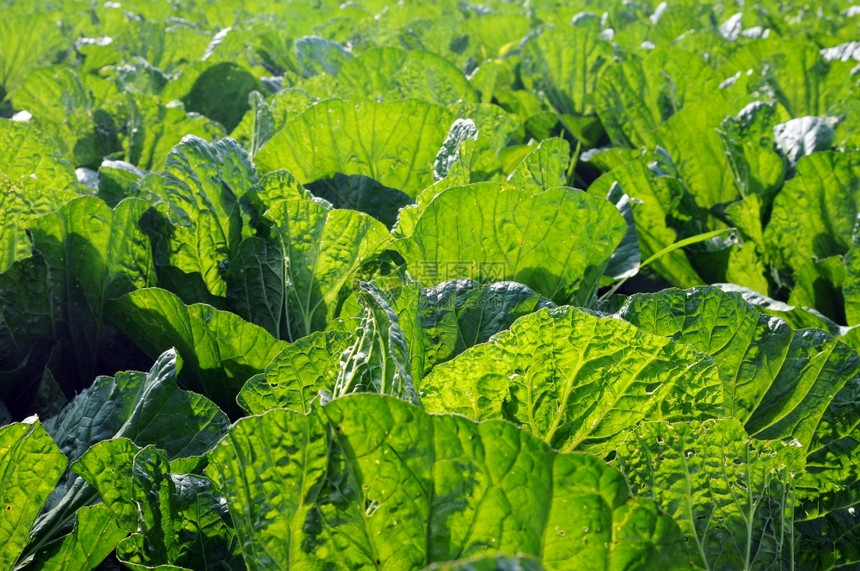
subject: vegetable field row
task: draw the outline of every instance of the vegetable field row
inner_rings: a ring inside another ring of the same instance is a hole
[[[836,2],[645,0],[355,2],[0,0],[0,363],[0,569],[479,569],[860,569],[860,45],[860,5]]]

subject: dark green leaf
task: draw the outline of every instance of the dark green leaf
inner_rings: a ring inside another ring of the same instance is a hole
[[[259,81],[248,71],[236,63],[222,62],[210,66],[198,76],[190,90],[183,100],[186,109],[191,112],[197,112],[223,125],[226,131],[230,132],[238,125],[246,111],[250,109],[248,97],[251,92],[260,89]]]
[[[185,305],[178,297],[167,291],[155,287],[132,292],[110,303],[108,309],[109,318],[122,331],[131,338],[153,359],[172,347],[183,357],[184,366],[179,378],[183,386],[202,394],[213,400],[222,410],[235,417],[240,413],[234,399],[248,378],[263,371],[287,344],[274,338],[261,328],[227,311],[220,311],[206,304]]]

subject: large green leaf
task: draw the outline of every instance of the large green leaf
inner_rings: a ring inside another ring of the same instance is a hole
[[[696,101],[719,91],[719,80],[714,72],[699,55],[677,49],[656,50],[644,58],[632,57],[626,61],[607,66],[602,75],[594,97],[594,105],[603,125],[614,144],[624,146],[650,146],[660,143],[654,132],[659,126],[691,101]]]
[[[263,371],[287,344],[274,338],[263,329],[227,311],[220,311],[206,304],[185,305],[177,296],[163,289],[148,288],[132,292],[110,303],[108,309],[109,318],[118,328],[131,338],[153,359],[172,347],[182,356],[184,365],[180,379],[184,386],[210,398],[232,417],[239,414],[235,399],[242,386],[248,378]]]
[[[819,152],[800,159],[797,164],[797,175],[787,182],[774,200],[771,218],[764,235],[770,256],[775,266],[790,276],[813,258],[821,259],[847,252],[852,243],[853,230],[860,200],[860,152]]]
[[[734,117],[727,117],[721,124],[721,136],[728,152],[727,158],[736,180],[737,185],[743,195],[756,194],[761,198],[763,204],[769,205],[774,195],[781,186],[786,168],[783,160],[774,148],[776,135],[774,131],[778,120],[778,109],[776,105],[757,101],[748,105]],[[788,129],[793,138],[798,136],[797,131]],[[796,140],[792,140],[788,145],[797,145]],[[797,152],[796,146],[791,147]]]
[[[622,191],[632,198],[632,207],[641,255],[643,259],[647,259],[678,241],[701,233],[704,229],[704,224],[698,208],[682,182],[675,177],[663,175],[650,169],[645,158],[627,162],[613,169],[596,180],[588,189],[589,194],[605,198],[609,195],[612,185],[617,183]],[[695,270],[683,250],[674,250],[654,260],[651,266],[662,276],[683,288],[700,284],[702,279]]]
[[[224,266],[236,253],[243,234],[243,221],[239,200],[256,182],[257,178],[247,153],[229,138],[212,144],[193,136],[187,136],[170,153],[165,164],[165,177],[163,186],[154,190],[164,201],[159,205],[160,223],[151,222],[155,239],[156,260],[159,266],[159,283],[177,293],[188,303],[200,301],[214,302],[214,298],[225,296],[227,286],[223,276]]]
[[[154,445],[163,450],[170,459],[200,456],[212,448],[225,432],[230,420],[216,405],[201,395],[177,388],[176,378],[181,362],[174,351],[168,351],[161,355],[148,373],[134,371],[117,373],[115,377],[99,377],[93,385],[79,395],[56,416],[47,421],[46,429],[73,463],[87,456],[95,462],[76,463],[74,469],[84,480],[69,473],[54,491],[32,534],[31,551],[39,554],[43,546],[63,536],[78,509],[89,504],[101,493],[103,500],[110,505],[111,501],[100,487],[91,485],[96,477],[100,478],[113,493],[119,506],[129,498],[118,483],[115,473],[131,469],[130,459],[125,468],[120,457],[139,446]],[[133,508],[113,510],[118,525],[127,532],[134,529]],[[98,535],[86,539],[79,535],[71,544],[68,549],[89,551],[98,549]],[[78,525],[104,525],[105,530],[112,529],[110,522],[103,520],[96,522],[83,523]],[[108,452],[92,452],[95,445],[111,447]]]
[[[792,567],[794,552],[793,512],[796,502],[796,487],[804,466],[803,452],[799,447],[779,442],[754,440],[747,436],[740,422],[732,418],[706,421],[645,423],[629,431],[616,450],[618,464],[627,477],[635,494],[655,498],[660,507],[678,523],[686,536],[691,539],[687,545],[690,559],[708,569],[783,569]]]
[[[595,102],[594,95],[603,67],[612,57],[612,45],[602,34],[601,18],[596,14],[583,14],[566,27],[549,28],[528,42],[524,47],[522,59],[522,78],[527,88],[543,91],[557,112],[564,115],[579,116],[593,114]]]
[[[463,73],[443,57],[426,51],[404,50],[394,47],[381,47],[368,50],[359,56],[346,62],[338,72],[338,92],[348,98],[364,97],[391,100],[414,98],[444,105],[461,101],[477,102],[476,94]]]
[[[477,424],[456,415],[432,416],[400,400],[376,395],[354,395],[338,399],[308,417],[280,409],[239,421],[216,450],[208,472],[226,494],[227,504],[240,536],[243,553],[250,568],[319,568],[332,564],[361,568],[404,569],[473,556],[515,552],[537,556],[547,568],[668,568],[688,566],[676,525],[657,513],[651,500],[631,498],[624,477],[594,457],[577,454],[559,454],[511,424],[496,421]],[[248,455],[246,450],[266,450],[262,454]]]
[[[311,410],[311,403],[320,398],[321,391],[331,392],[341,368],[340,357],[353,341],[350,336],[343,332],[319,331],[302,338],[291,344],[276,357],[263,373],[251,377],[245,384],[237,397],[238,404],[251,414],[259,414],[275,408],[284,408],[306,413]]]
[[[654,134],[657,142],[667,150],[677,171],[677,176],[684,181],[698,206],[707,212],[713,208],[728,204],[741,198],[743,190],[730,163],[726,159],[726,145],[719,131],[722,118],[729,116],[731,107],[718,95],[708,99],[688,103],[669,118]]]
[[[96,568],[116,547],[118,543],[128,535],[128,529],[120,526],[109,507],[103,503],[77,509],[74,530],[60,541],[49,546],[46,551],[37,554],[34,565],[46,571],[65,571],[71,569],[86,571]]]
[[[809,414],[827,403],[820,402],[821,395],[838,392],[840,386],[854,374],[860,373],[860,362],[850,349],[823,331],[792,329],[779,319],[765,315],[742,300],[738,294],[728,293],[712,287],[685,290],[666,290],[658,294],[641,294],[632,296],[617,315],[649,333],[674,338],[712,356],[723,380],[723,396],[726,414],[743,422],[752,435],[761,438],[795,437],[806,447],[811,441],[821,414]],[[773,419],[775,426],[761,422],[766,410]],[[787,432],[777,426],[790,427]]]
[[[526,190],[486,183],[446,189],[430,202],[418,218],[412,235],[399,243],[412,275],[429,286],[451,279],[468,278],[481,282],[511,280],[523,283],[542,295],[561,303],[573,298],[578,303],[587,303],[594,293],[605,265],[628,228],[622,217],[611,203],[570,188],[557,188],[534,194]]]
[[[170,459],[202,455],[222,436],[229,422],[226,416],[215,404],[202,395],[177,388],[177,379],[182,363],[175,350],[169,350],[160,355],[148,373],[133,371],[119,372],[114,377],[100,376],[93,385],[79,395],[59,414],[46,422],[46,428],[71,460],[75,461],[91,446],[99,441],[121,437],[130,438],[139,446],[153,444],[164,450]]]
[[[406,336],[398,321],[398,316],[382,292],[371,283],[361,282],[359,298],[362,308],[359,323],[354,340],[340,358],[340,369],[335,380],[331,398],[337,398],[354,393],[371,393],[393,396],[418,405],[419,400],[413,384],[409,348]]]
[[[709,418],[723,414],[719,374],[710,359],[665,338],[645,333],[616,319],[595,317],[575,308],[562,307],[552,310],[542,310],[517,320],[509,330],[495,335],[489,342],[471,348],[447,363],[438,366],[420,382],[422,401],[427,410],[456,412],[475,419],[508,418],[559,450],[571,450],[613,438],[624,429],[646,420],[698,418]]]
[[[187,113],[183,106],[174,104],[165,105],[154,97],[141,95],[133,98],[130,103],[131,111],[128,123],[129,137],[122,142],[126,160],[142,169],[160,168],[165,162],[171,149],[187,135],[193,135],[209,140],[223,137],[225,133],[222,126],[200,115]]]
[[[219,495],[207,477],[183,474],[172,474],[166,453],[148,445],[134,456],[131,482],[132,494],[124,500],[137,508],[138,524],[136,532],[121,542],[117,548],[117,557],[130,569],[141,571],[157,568],[172,569],[181,566],[188,569],[202,570],[211,569],[245,569],[237,549],[238,545],[223,498]]]
[[[806,470],[797,480],[798,507],[794,517],[804,548],[799,550],[807,566],[820,556],[815,566],[855,564],[860,560],[860,553],[854,548],[860,536],[860,526],[851,523],[853,511],[860,508],[859,464],[860,428],[856,413],[860,372],[860,356],[826,332],[813,329],[793,330],[777,319],[760,314],[736,295],[709,288],[686,291],[669,290],[658,294],[634,296],[620,314],[643,329],[677,339],[712,355],[723,379],[726,412],[743,422],[749,434],[757,439],[790,439],[806,456]]]
[[[60,323],[52,323],[57,336],[72,346],[72,362],[64,364],[68,392],[87,386],[96,374],[107,371],[106,362],[123,363],[123,355],[112,354],[106,350],[117,334],[105,323],[103,316],[106,302],[138,288],[154,285],[155,273],[149,241],[138,225],[149,205],[139,199],[122,200],[112,211],[103,201],[89,197],[82,197],[69,202],[57,211],[33,220],[31,230],[35,247],[43,256],[48,268],[47,278],[53,312],[60,315]],[[43,286],[34,284],[32,288],[34,292],[44,291]]]
[[[12,569],[28,542],[31,528],[48,496],[65,469],[67,460],[37,419],[13,424],[0,428],[0,465],[4,466],[0,480],[0,537],[0,564],[5,569]]]
[[[446,108],[418,100],[407,99],[380,103],[372,100],[345,101],[333,100],[322,102],[293,118],[259,151],[254,160],[263,172],[279,169],[286,169],[295,174],[301,183],[307,183],[331,177],[337,173],[368,176],[388,187],[400,190],[413,197],[421,190],[433,182],[433,161],[454,118]]]
[[[365,214],[353,211],[331,209],[316,201],[304,199],[288,199],[276,202],[264,215],[274,225],[272,239],[254,238],[243,241],[231,265],[228,296],[237,313],[246,319],[263,327],[277,338],[295,340],[314,331],[323,329],[334,316],[339,297],[363,264],[375,258],[392,240],[384,225]]]
[[[0,52],[0,102],[18,87],[23,78],[33,69],[51,61],[67,43],[56,21],[43,12],[34,11],[26,14],[16,13],[7,13],[0,23],[0,37],[4,38]]]
[[[527,155],[521,161],[506,179],[510,184],[521,187],[533,187],[537,190],[544,190],[565,185],[567,181],[567,171],[570,160],[570,144],[562,138],[549,138],[542,141]]]
[[[77,179],[74,171],[71,165],[62,160],[54,144],[32,125],[0,118],[0,144],[6,151],[0,157],[0,171],[8,176],[13,183],[23,184],[19,180],[25,177],[34,180],[38,186],[50,191],[37,196],[34,190],[32,200],[40,213],[46,213],[46,208],[57,199],[68,195]],[[53,192],[59,193],[59,197],[52,196]]]

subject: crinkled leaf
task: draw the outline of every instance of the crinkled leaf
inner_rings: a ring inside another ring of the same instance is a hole
[[[44,552],[37,554],[35,566],[46,571],[65,571],[71,569],[87,571],[96,567],[115,549],[118,543],[128,535],[128,530],[119,525],[111,509],[106,504],[102,503],[93,506],[83,507],[77,510],[74,530],[59,542],[52,545]]]
[[[275,203],[265,214],[274,226],[272,239],[249,238],[243,242],[231,267],[229,296],[239,314],[245,318],[264,327],[277,338],[295,340],[314,331],[322,330],[334,316],[339,296],[361,265],[377,256],[392,240],[384,225],[365,214],[348,210],[332,210],[315,201],[303,199],[289,199]]]
[[[573,189],[557,188],[535,194],[525,190],[486,183],[448,189],[439,194],[420,215],[412,235],[399,243],[413,275],[428,286],[451,279],[468,278],[481,282],[511,280],[523,283],[542,295],[560,303],[573,298],[579,303],[586,303],[593,294],[607,261],[627,230],[624,220],[612,204]]]
[[[853,510],[860,509],[860,488],[857,484],[860,465],[856,460],[860,446],[860,424],[855,411],[860,388],[860,356],[826,332],[814,329],[792,330],[781,321],[758,315],[735,295],[706,288],[687,292],[669,290],[660,294],[635,296],[622,314],[644,329],[676,338],[712,355],[724,380],[725,410],[743,422],[749,434],[758,439],[791,439],[805,455],[807,469],[797,480],[798,508],[794,517],[802,544],[818,544],[825,561],[857,562],[859,554],[851,546],[860,536],[860,527],[845,524]]]
[[[708,418],[723,413],[719,374],[710,359],[665,338],[648,334],[618,320],[595,317],[569,306],[553,310],[542,310],[517,320],[509,330],[496,335],[487,343],[473,347],[449,362],[436,367],[421,383],[422,402],[427,410],[456,412],[476,419],[507,418],[560,450],[571,450],[614,437],[624,429],[644,420],[698,418]]]
[[[438,180],[448,177],[451,172],[452,167],[461,159],[461,145],[471,140],[476,140],[478,136],[478,129],[473,120],[469,119],[458,118],[452,124],[436,156],[434,163],[434,177]],[[474,144],[468,148],[472,152],[474,148]]]
[[[527,88],[543,91],[557,112],[567,115],[578,116],[593,114],[594,96],[603,67],[612,57],[612,45],[601,36],[602,29],[600,16],[590,14],[585,17],[576,18],[569,26],[547,29],[526,44],[522,58],[522,76]]]
[[[73,462],[98,441],[121,437],[129,438],[142,447],[150,443],[164,450],[170,459],[201,455],[214,445],[224,432],[230,421],[211,401],[199,394],[179,389],[177,385],[177,376],[182,362],[173,349],[160,355],[148,373],[133,371],[119,372],[113,377],[99,377],[91,387],[81,393],[57,416],[46,421],[46,428]]]
[[[477,102],[476,93],[462,72],[446,59],[428,51],[406,50],[395,47],[379,47],[368,50],[343,64],[338,72],[339,92],[348,97],[380,97],[384,100],[415,98],[444,105],[460,101]]]
[[[331,392],[341,368],[340,357],[352,342],[352,336],[342,332],[315,332],[292,343],[277,356],[263,373],[251,377],[245,384],[237,397],[237,401],[243,409],[252,414],[259,414],[275,408],[285,408],[305,413],[309,412],[311,403],[320,397],[320,391]]]
[[[184,474],[171,474],[166,454],[149,445],[134,456],[132,476],[132,495],[125,501],[137,507],[137,531],[117,546],[117,558],[131,569],[137,570],[174,568],[180,567],[191,569],[245,569],[236,547],[235,531],[231,528],[226,508],[208,478]]]
[[[208,300],[226,295],[226,283],[223,277],[224,264],[235,255],[243,235],[243,221],[239,200],[256,182],[257,178],[247,153],[232,139],[224,139],[212,144],[194,136],[187,136],[170,153],[165,164],[165,178],[163,187],[156,190],[164,201],[159,207],[160,223],[149,222],[155,239],[156,260],[159,266],[159,281],[189,303]]]
[[[796,177],[787,182],[774,200],[771,218],[764,235],[771,260],[776,267],[789,275],[800,270],[804,263],[813,258],[821,259],[847,252],[852,243],[853,230],[860,200],[860,152],[819,152],[798,160]]]
[[[745,423],[751,435],[761,438],[795,437],[807,447],[817,427],[819,416],[809,413],[826,405],[822,395],[835,394],[847,379],[860,372],[860,361],[850,349],[825,332],[814,330],[794,330],[779,319],[765,315],[741,299],[739,295],[707,287],[688,290],[668,290],[655,294],[638,294],[630,298],[617,315],[649,333],[673,338],[712,356],[723,380],[723,396],[726,414]],[[765,415],[773,418],[774,426],[762,421]]]
[[[12,569],[28,542],[31,528],[48,496],[66,468],[67,460],[37,419],[22,423],[16,423],[0,428],[0,466],[4,467],[0,476],[0,543],[3,547],[0,551],[0,564],[6,569]]]
[[[128,127],[131,136],[122,143],[125,154],[125,160],[144,170],[159,168],[164,164],[171,150],[187,135],[193,135],[210,141],[224,136],[225,132],[221,125],[201,115],[187,113],[182,105],[169,104],[164,105],[154,97],[144,96],[136,96],[131,104],[134,109]]]
[[[362,282],[359,297],[362,311],[354,342],[341,355],[341,364],[330,398],[337,398],[354,393],[372,393],[393,396],[419,405],[419,399],[414,387],[407,339],[398,321],[398,316],[382,292],[370,283]]]
[[[153,445],[164,451],[170,459],[203,455],[225,434],[229,419],[213,403],[201,395],[177,389],[176,378],[181,363],[172,349],[160,356],[149,373],[135,372],[122,372],[113,377],[99,377],[93,385],[75,398],[59,415],[51,419],[46,427],[69,458],[75,463],[72,468],[81,478],[75,478],[71,473],[53,493],[47,511],[42,515],[32,535],[41,542],[51,539],[69,523],[76,510],[91,503],[98,494],[112,510],[119,526],[128,531],[134,529],[136,520],[134,503],[129,503],[132,473],[132,460],[139,446]]]
[[[119,527],[126,531],[125,535],[137,528],[137,508],[130,499],[134,497],[133,488],[134,458],[141,448],[128,438],[122,437],[99,441],[87,450],[72,466],[72,470],[81,477],[75,489],[86,489],[88,503],[100,497],[104,505],[108,507]]]
[[[453,119],[446,108],[418,100],[408,99],[388,102],[332,100],[320,103],[288,121],[256,155],[255,160],[262,172],[278,169],[288,169],[303,183],[328,178],[338,173],[367,176],[388,187],[400,190],[411,196],[433,182],[432,167],[433,161]]]
[[[548,569],[602,565],[626,567],[686,566],[676,525],[656,512],[652,501],[632,499],[622,474],[593,457],[576,454],[559,454],[509,423],[496,421],[477,424],[456,415],[431,416],[401,400],[377,395],[354,395],[332,401],[321,413],[305,416],[281,409],[239,421],[215,452],[208,472],[224,492],[242,543],[244,558],[252,568],[315,567],[335,562],[355,568],[411,568],[473,556],[515,552],[538,557]],[[266,449],[272,454],[246,455],[248,449]],[[291,458],[288,462],[274,462],[275,454]]]
[[[138,288],[154,285],[155,273],[148,239],[139,226],[139,221],[149,206],[139,199],[122,200],[113,210],[96,198],[82,197],[68,203],[54,213],[43,216],[33,221],[31,229],[35,246],[44,257],[48,267],[48,283],[52,304],[62,316],[60,322],[52,324],[61,338],[68,339],[73,349],[73,362],[63,367],[77,372],[77,379],[70,381],[69,391],[85,387],[96,374],[110,368],[103,365],[106,359],[118,359],[121,364],[123,356],[109,354],[108,344],[116,334],[104,322],[103,315],[106,302]]]
[[[287,344],[274,338],[263,329],[227,311],[220,311],[206,304],[185,305],[177,296],[163,289],[149,288],[132,292],[110,303],[108,309],[109,318],[122,331],[131,338],[153,359],[172,347],[182,356],[184,365],[179,379],[183,386],[202,394],[213,400],[222,410],[234,416],[240,413],[234,399],[248,378],[263,371]]]
[[[54,144],[31,124],[0,119],[0,147],[6,150],[0,156],[0,171],[6,174],[13,183],[23,177],[34,179],[40,187],[61,193],[58,198],[47,191],[40,195],[33,192],[32,199],[39,210],[47,213],[49,207],[57,199],[67,195],[77,180],[72,166],[62,159]],[[5,18],[4,23],[9,21]]]
[[[533,187],[537,190],[544,190],[565,185],[567,180],[567,170],[570,159],[570,146],[568,142],[559,138],[549,138],[542,141],[530,152],[507,178],[507,182],[513,185],[521,187]]]
[[[729,419],[700,421],[644,423],[630,430],[616,450],[616,461],[629,480],[632,490],[639,496],[653,497],[664,512],[675,520],[690,540],[687,545],[689,558],[708,569],[778,569],[791,567],[794,553],[793,513],[796,502],[795,487],[804,467],[803,453],[799,447],[775,441],[752,440],[737,419]]]

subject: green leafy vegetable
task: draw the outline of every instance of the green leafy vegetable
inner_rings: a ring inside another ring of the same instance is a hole
[[[558,454],[511,424],[496,421],[477,424],[457,416],[431,416],[400,400],[374,395],[355,395],[334,400],[320,412],[305,416],[280,409],[240,421],[214,453],[213,464],[207,471],[226,493],[228,509],[236,522],[246,560],[254,567],[315,566],[338,562],[360,567],[409,568],[471,556],[515,551],[537,556],[548,569],[597,564],[624,565],[636,563],[684,567],[683,545],[674,523],[657,513],[651,501],[631,498],[622,474],[589,456]],[[292,461],[277,463],[270,454],[247,456],[241,450],[263,446],[272,454],[286,453]]]
[[[416,222],[414,233],[400,244],[411,270],[419,280],[429,285],[456,278],[470,278],[482,282],[509,280],[517,281],[558,302],[572,299],[585,304],[595,292],[599,278],[612,252],[627,230],[624,220],[612,204],[573,189],[557,188],[536,194],[498,185],[485,184],[454,188],[444,191],[429,203]],[[581,240],[583,229],[587,229],[588,240]]]

